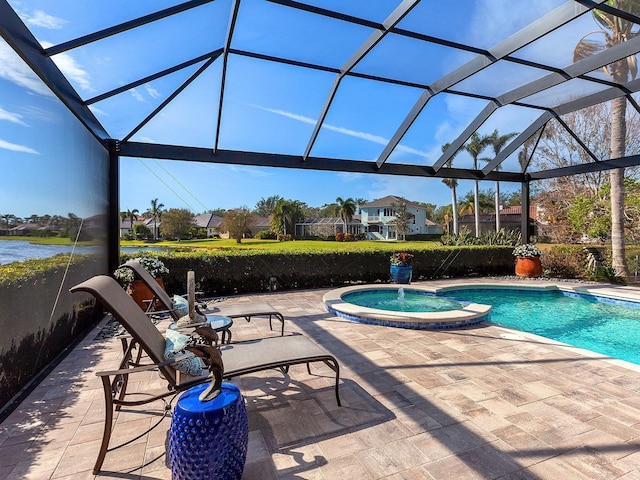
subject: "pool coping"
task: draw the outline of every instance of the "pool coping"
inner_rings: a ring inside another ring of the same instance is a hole
[[[342,296],[351,293],[372,290],[397,290],[401,287],[433,294],[440,289],[421,285],[411,284],[407,285],[389,284],[369,284],[344,287],[329,291],[323,297],[323,302],[327,311],[335,316],[359,323],[424,330],[435,330],[455,328],[459,328],[480,323],[487,320],[492,307],[488,305],[471,303],[460,309],[441,312],[397,312],[381,310],[356,305],[342,301]]]

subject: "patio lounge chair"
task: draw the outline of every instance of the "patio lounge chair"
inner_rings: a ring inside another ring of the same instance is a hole
[[[241,304],[218,308],[215,315],[233,318],[243,318],[249,322],[252,317],[269,316],[269,326],[273,331],[272,320],[273,316],[281,322],[281,335],[284,335],[284,316],[270,304],[266,302],[253,303]],[[155,304],[155,300],[158,300],[175,321],[180,317],[174,308],[173,301],[167,292],[159,285],[148,271],[138,262],[134,258],[122,264],[121,267],[130,268],[139,279],[143,281],[148,288],[153,293],[154,297],[150,303],[151,306]],[[207,315],[203,312],[198,312],[204,315]]]
[[[131,336],[121,339],[125,352],[117,370],[96,373],[102,380],[105,402],[105,421],[102,443],[93,471],[95,475],[99,472],[107,452],[120,447],[108,448],[113,425],[113,414],[123,406],[139,406],[180,392],[211,379],[206,375],[194,377],[183,373],[174,368],[179,358],[165,359],[166,339],[135,302],[114,279],[101,274],[71,288],[70,292],[87,292],[94,296],[120,323]],[[305,363],[310,374],[309,363],[322,362],[335,371],[335,393],[337,404],[341,405],[339,394],[339,365],[335,357],[303,335],[287,335],[222,345],[220,349],[224,365],[224,379],[279,367],[286,374],[290,366]],[[127,399],[126,389],[130,374],[156,369],[168,383],[168,390],[157,393],[136,392],[128,395],[140,395],[139,399]],[[146,353],[150,360],[150,365],[139,366],[133,361],[132,353],[135,348],[139,348]]]

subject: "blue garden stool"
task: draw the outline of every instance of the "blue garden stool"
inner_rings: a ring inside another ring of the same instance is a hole
[[[232,480],[241,478],[246,459],[248,439],[248,420],[245,405],[239,390],[234,384],[223,382],[221,394],[211,401],[201,402],[198,397],[208,384],[199,385],[184,392],[174,408],[169,435],[168,454],[173,480]]]

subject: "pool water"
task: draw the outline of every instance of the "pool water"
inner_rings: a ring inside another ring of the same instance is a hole
[[[347,294],[342,296],[342,300],[359,306],[389,311],[412,312],[438,312],[463,309],[464,305],[462,303],[440,296],[425,292],[400,288],[399,290],[380,289],[368,291],[361,291]]]
[[[524,290],[481,289],[448,291],[446,294],[461,300],[492,305],[489,321],[518,330],[535,334],[612,357],[640,364],[640,303],[620,301],[593,296],[556,291],[537,292]]]

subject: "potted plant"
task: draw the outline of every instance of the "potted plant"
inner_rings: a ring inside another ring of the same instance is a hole
[[[516,262],[515,271],[516,275],[520,277],[526,277],[528,278],[541,276],[542,272],[541,260],[542,252],[535,244],[528,243],[516,246],[512,253],[517,258]]]
[[[414,258],[414,255],[406,252],[393,253],[390,258],[390,273],[393,283],[400,284],[408,284],[411,282],[412,274],[412,266]]]
[[[143,281],[135,279],[135,275],[131,269],[126,267],[120,267],[114,272],[114,276],[133,298],[140,307],[146,311],[148,308],[149,301],[153,299],[153,295]],[[164,284],[161,275],[170,272],[164,264],[158,257],[140,257],[136,259],[155,279],[158,284],[164,289]]]

